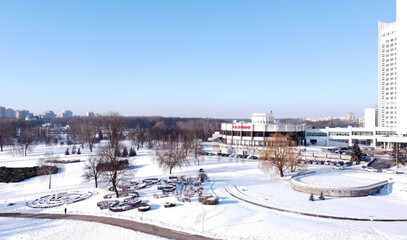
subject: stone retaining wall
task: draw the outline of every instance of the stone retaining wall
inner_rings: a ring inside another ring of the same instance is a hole
[[[388,184],[388,180],[365,186],[355,187],[333,187],[321,186],[304,183],[299,181],[298,178],[305,176],[303,175],[301,176],[295,177],[291,179],[290,184],[291,188],[297,191],[318,195],[322,192],[325,196],[334,197],[360,197],[377,194],[384,186]],[[310,173],[309,175],[314,173]]]

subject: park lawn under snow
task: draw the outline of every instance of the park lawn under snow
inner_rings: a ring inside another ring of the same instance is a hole
[[[192,161],[190,166],[175,170],[173,175],[186,175],[195,176],[202,167],[210,178],[210,182],[204,184],[204,192],[216,195],[221,202],[215,206],[202,206],[195,197],[191,202],[180,203],[174,197],[154,199],[153,194],[158,192],[155,184],[140,191],[140,198],[152,204],[152,210],[142,213],[136,209],[118,213],[99,209],[95,203],[104,200],[103,196],[109,193],[106,183],[101,183],[98,189],[94,188],[93,182],[84,182],[82,177],[84,163],[89,153],[87,149],[82,149],[82,154],[65,156],[65,147],[47,147],[42,145],[35,147],[29,156],[13,157],[6,152],[0,153],[0,166],[14,167],[35,166],[44,153],[51,150],[62,159],[80,159],[81,162],[62,165],[59,173],[52,176],[52,189],[48,190],[48,176],[35,177],[19,183],[0,183],[0,212],[63,213],[65,206],[69,213],[107,216],[149,223],[183,231],[214,237],[232,239],[407,239],[407,230],[403,222],[386,223],[382,222],[360,222],[314,218],[279,212],[250,204],[233,198],[225,190],[225,186],[232,187],[249,198],[254,198],[267,204],[307,212],[315,212],[345,216],[364,217],[368,216],[380,218],[390,217],[399,218],[407,218],[406,189],[407,176],[378,173],[367,174],[359,170],[359,166],[352,167],[341,172],[322,166],[312,166],[319,173],[318,184],[326,185],[342,183],[348,179],[347,174],[352,177],[351,185],[360,182],[362,186],[371,181],[380,181],[392,178],[389,188],[374,196],[359,198],[329,198],[325,201],[308,202],[308,194],[296,192],[289,187],[289,179],[274,176],[259,170],[257,161],[245,161],[221,157],[206,157],[199,166]],[[67,191],[95,192],[94,196],[84,201],[53,208],[41,209],[26,208],[26,204],[42,196]],[[141,149],[137,156],[130,159],[134,173],[128,180],[139,180],[149,177],[168,177],[154,162],[154,155],[148,149]],[[163,203],[168,201],[177,202],[176,208],[163,208]],[[18,236],[18,231],[15,231],[9,238]],[[338,175],[341,180],[328,177]],[[18,228],[24,229],[24,225],[17,225]],[[80,232],[84,228],[77,227]],[[14,206],[7,205],[15,202]],[[53,228],[52,224],[46,228]]]
[[[166,239],[160,237],[109,225],[91,222],[67,220],[34,219],[16,218],[0,218],[0,239],[19,240],[31,240],[54,239],[74,240],[83,239],[91,239],[106,240],[119,239],[128,240],[141,239],[162,240]]]

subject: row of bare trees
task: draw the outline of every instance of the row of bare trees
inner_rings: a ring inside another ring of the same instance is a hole
[[[174,168],[188,165],[191,158],[195,158],[199,162],[199,158],[201,149],[200,140],[198,140],[199,132],[200,131],[166,127],[163,122],[156,124],[151,130],[132,130],[128,131],[125,119],[117,114],[112,114],[103,118],[103,122],[94,125],[93,129],[94,137],[97,138],[95,133],[101,131],[106,142],[100,146],[96,152],[89,157],[85,166],[85,173],[83,178],[94,181],[97,188],[99,180],[104,180],[111,184],[112,190],[119,196],[118,186],[120,181],[132,174],[132,170],[126,168],[128,161],[125,154],[121,154],[126,150],[122,143],[123,140],[130,139],[136,147],[143,147],[146,142],[149,147],[155,146],[157,163],[164,171],[169,171],[171,175]],[[82,125],[78,120],[78,123],[70,123],[69,127],[71,131],[76,132],[79,140],[83,134],[79,132],[84,127],[76,127]]]
[[[39,126],[32,122],[19,120],[0,119],[0,150],[2,152],[5,145],[13,145],[13,148],[11,150],[12,154],[19,154],[26,155],[30,152],[30,147],[35,143],[41,142],[45,142],[49,136],[47,129]]]
[[[176,167],[181,167],[189,164],[191,159],[193,159],[197,162],[198,166],[200,162],[200,156],[202,151],[201,146],[201,141],[197,137],[196,132],[192,131],[186,131],[182,134],[170,134],[166,136],[160,141],[158,143],[156,147],[156,160],[160,168],[169,173],[172,174],[172,170]]]
[[[62,134],[67,134],[69,137],[68,143],[79,143],[88,147],[92,153],[94,145],[106,137],[109,141],[117,136],[108,135],[111,133],[116,135],[115,131],[109,131],[118,126],[108,125],[112,118],[116,118],[118,124],[125,128],[119,133],[122,140],[125,138],[132,140],[138,148],[146,146],[152,148],[159,142],[171,134],[175,136],[183,135],[187,132],[194,132],[196,138],[203,139],[207,138],[217,129],[219,129],[221,121],[214,119],[204,119],[198,118],[194,119],[178,118],[150,117],[122,117],[115,113],[111,113],[106,116],[100,117],[81,117],[66,119],[56,119],[50,120],[51,128],[47,127],[41,127],[45,120],[32,121],[0,119],[0,151],[3,151],[3,146],[16,144],[20,146],[13,151],[22,154],[29,152],[29,146],[35,143],[45,142],[47,144],[65,144],[61,140]],[[68,126],[65,131],[64,125]]]

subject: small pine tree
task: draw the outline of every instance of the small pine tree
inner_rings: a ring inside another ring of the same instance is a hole
[[[127,147],[124,147],[122,153],[122,157],[128,157],[129,154],[128,153]]]
[[[103,134],[101,129],[98,129],[98,137],[99,141],[103,140],[104,139]]]
[[[362,158],[362,153],[360,149],[360,148],[356,142],[355,142],[352,148],[351,156],[351,160],[352,162],[356,162],[358,164],[361,162]]]
[[[131,147],[129,152],[129,156],[132,157],[136,156],[137,154],[134,148],[132,147]]]
[[[314,197],[312,193],[311,194],[309,198],[310,201],[314,201]]]
[[[81,154],[81,151],[79,147],[77,153],[77,154]]]

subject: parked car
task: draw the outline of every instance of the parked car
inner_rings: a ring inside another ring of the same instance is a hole
[[[384,169],[383,172],[389,174],[397,174],[398,172],[396,170],[392,169],[388,168],[390,169]]]
[[[340,166],[341,165],[337,165],[333,167],[333,169],[340,170],[344,170],[344,167]]]
[[[367,167],[366,169],[365,167],[365,171],[370,172],[378,172],[378,170],[371,167]]]

